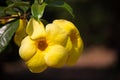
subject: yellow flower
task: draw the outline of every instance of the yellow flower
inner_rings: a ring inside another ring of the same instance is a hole
[[[54,23],[47,24],[46,27],[39,21],[37,21],[33,18],[31,18],[28,23],[27,26],[26,31],[28,35],[28,36],[23,39],[21,44],[19,52],[21,57],[26,63],[31,72],[38,73],[43,71],[49,67],[59,68],[64,66],[65,64],[69,65],[73,65],[76,61],[80,55],[83,47],[83,43],[80,37],[79,31],[77,29],[71,22],[64,20],[56,20],[52,22]]]
[[[53,24],[55,24],[59,26],[63,29],[68,33],[70,40],[69,38],[67,44],[68,42],[68,44],[66,48],[67,48],[69,55],[68,59],[66,64],[70,66],[75,64],[75,63],[78,59],[80,55],[80,53],[82,53],[83,48],[83,44],[82,40],[80,36],[80,34],[78,30],[73,23],[70,22],[65,20],[55,20],[54,22],[53,20]]]

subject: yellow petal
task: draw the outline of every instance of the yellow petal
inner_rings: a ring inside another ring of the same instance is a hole
[[[83,48],[83,41],[82,43],[81,38],[78,38],[78,42],[77,40],[78,44],[77,42],[78,46],[79,47],[75,47],[72,43],[72,42],[68,37],[68,39],[67,43],[66,48],[68,51],[68,55],[69,55],[66,63],[69,67],[70,66],[74,65],[80,56],[82,52]]]
[[[69,36],[65,47],[67,51],[69,54],[70,56],[70,52],[73,47],[72,42],[70,39],[70,38]]]
[[[43,53],[39,50],[37,50],[36,54],[29,60],[26,62],[26,64],[30,70],[31,72],[35,73],[39,73],[43,71],[47,68],[47,66],[44,59],[44,53]]]
[[[44,26],[42,23],[43,22],[37,21],[33,18],[31,18],[28,23],[27,26],[26,31],[29,36],[33,39],[37,39],[45,37],[45,33]]]
[[[22,42],[20,47],[19,52],[21,58],[26,61],[30,59],[32,57],[33,57],[37,50],[36,42],[32,41],[28,35],[26,38],[24,38]]]
[[[64,47],[63,47],[59,45],[55,45],[53,46],[49,46],[46,51],[45,54],[45,59],[46,63],[48,66],[58,68],[63,67],[66,62],[68,55]]]
[[[77,40],[80,36],[79,31],[78,30],[72,22],[65,20],[54,20],[53,23],[59,26],[66,31],[69,35],[73,44],[73,45],[77,46]]]
[[[72,48],[72,49],[69,54],[66,64],[69,66],[73,66],[77,61],[79,58],[81,54],[83,49],[83,44],[80,49],[78,48]]]
[[[48,37],[46,37],[49,44],[49,45],[54,44],[58,44],[65,45],[68,37],[68,34],[64,31],[66,30],[64,30],[58,26],[54,24],[48,24],[46,27],[46,36]]]
[[[26,31],[25,32],[26,28],[27,20],[25,19],[20,19],[19,27],[18,28],[15,34],[14,38],[14,42],[19,46],[21,45],[21,42],[23,39],[24,38],[27,36]]]
[[[62,19],[58,19],[60,20],[54,20],[53,23],[60,26],[60,27],[65,29],[70,35],[71,31],[77,31],[75,32],[79,34],[79,32],[73,23],[69,21]]]

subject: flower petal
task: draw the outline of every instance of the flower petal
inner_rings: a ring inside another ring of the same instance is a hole
[[[27,60],[29,60],[32,56],[33,58],[33,56],[36,52],[37,51],[36,42],[32,41],[29,36],[28,36],[24,38],[21,44],[19,51],[19,53],[22,59],[26,61]]]
[[[73,47],[72,42],[73,41],[71,41],[69,36],[65,47],[65,48],[70,55],[70,52]]]
[[[68,34],[64,31],[66,30],[64,30],[58,26],[54,24],[48,24],[46,27],[46,34],[47,38],[46,36],[48,42],[50,45],[53,44],[58,44],[65,45],[68,37]]]
[[[23,37],[24,39],[27,35],[25,31],[26,30],[27,20],[25,19],[20,19],[19,27],[18,28],[15,34],[14,38],[14,42],[19,46],[21,45],[21,41],[23,40]]]
[[[75,47],[72,43],[72,42],[68,37],[67,45],[66,46],[66,50],[68,50],[68,56],[69,54],[66,64],[69,66],[71,66],[75,64],[82,52],[83,48],[83,43],[80,42],[82,42],[80,37],[79,39],[78,37],[78,46],[80,47]]]
[[[26,62],[26,64],[30,70],[31,72],[35,73],[39,73],[43,71],[47,68],[47,66],[44,59],[44,54],[39,50],[37,50],[36,54],[29,60]]]
[[[78,35],[79,33],[79,32],[73,23],[69,21],[62,19],[58,19],[60,20],[54,20],[53,23],[59,26],[64,29],[65,29],[70,35],[72,31],[75,31]]]
[[[80,36],[79,31],[78,30],[72,22],[65,20],[54,20],[53,23],[59,26],[66,31],[69,35],[73,45],[76,47],[78,47],[78,39]]]
[[[37,21],[33,18],[31,18],[28,23],[26,29],[26,31],[31,38],[33,39],[37,39],[45,37],[45,33],[44,26],[42,23],[42,22]]]
[[[82,52],[83,48],[83,47],[82,45],[80,49],[78,48],[72,48],[72,49],[69,54],[66,64],[69,66],[70,66],[74,65],[79,58]]]
[[[55,45],[53,46],[49,46],[46,51],[47,51],[45,54],[45,60],[47,65],[53,67],[58,68],[63,67],[66,62],[68,55],[65,49],[65,48],[60,45]]]

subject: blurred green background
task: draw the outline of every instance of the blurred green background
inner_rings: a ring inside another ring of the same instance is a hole
[[[1,55],[0,53],[0,71],[1,75],[0,76],[0,80],[34,80],[32,79],[37,80],[119,80],[120,78],[119,68],[120,66],[120,19],[120,14],[119,10],[120,10],[119,0],[64,0],[69,4],[70,4],[74,11],[75,16],[74,18],[67,12],[63,9],[59,8],[60,9],[56,8],[50,7],[52,8],[47,7],[44,14],[43,18],[50,22],[51,22],[55,19],[61,19],[61,18],[69,20],[73,22],[79,30],[85,46],[83,55],[84,54],[87,53],[89,54],[90,52],[86,52],[86,50],[90,48],[91,49],[91,46],[94,46],[96,50],[96,47],[100,54],[104,53],[99,51],[102,49],[99,50],[98,49],[98,48],[102,48],[97,46],[104,46],[105,50],[110,51],[110,52],[106,52],[107,54],[108,57],[110,53],[111,55],[111,50],[115,52],[112,54],[116,56],[113,58],[113,62],[111,62],[111,65],[109,65],[106,67],[97,68],[93,66],[92,68],[88,66],[86,67],[79,67],[78,65],[77,69],[75,66],[71,68],[53,69],[49,69],[46,71],[42,73],[38,74],[33,74],[28,71],[19,57],[18,49],[19,49],[14,43],[12,40],[6,49]],[[5,5],[5,0],[0,0],[0,5],[3,6]],[[98,55],[99,56],[92,57],[92,59],[95,58],[97,64],[97,58],[100,57],[101,61],[100,59],[101,62],[103,58]],[[89,58],[89,57],[85,58],[85,60]],[[104,59],[102,63],[106,61]],[[91,53],[92,54],[95,51],[91,52]],[[92,51],[91,50],[87,50],[90,51]],[[83,64],[81,63],[80,63],[81,65]],[[102,56],[105,57],[107,56]],[[26,0],[28,1],[30,0]]]

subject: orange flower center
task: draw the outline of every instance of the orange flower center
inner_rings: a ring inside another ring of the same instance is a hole
[[[38,43],[38,49],[40,49],[42,51],[46,49],[48,45],[45,39],[41,39]]]

